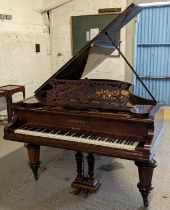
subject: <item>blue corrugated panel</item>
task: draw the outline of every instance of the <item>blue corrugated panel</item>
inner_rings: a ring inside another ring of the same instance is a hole
[[[135,68],[138,74],[143,77],[143,79],[146,84],[157,100],[162,101],[167,105],[170,105],[170,77],[168,80],[167,76],[170,76],[170,5],[165,5],[159,6],[146,7],[141,13],[138,17],[138,20],[136,32],[136,43]],[[146,98],[150,98],[147,93],[139,82],[135,77],[135,91],[138,95]]]

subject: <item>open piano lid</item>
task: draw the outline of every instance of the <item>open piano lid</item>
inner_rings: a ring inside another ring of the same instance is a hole
[[[111,80],[107,80],[81,79],[103,61],[116,49],[118,50],[118,46],[121,42],[117,39],[117,35],[121,28],[125,25],[134,17],[141,12],[143,8],[134,4],[132,4],[127,8],[109,24],[81,50],[61,68],[49,79],[39,88],[35,92],[35,96],[38,100],[40,102],[46,105],[77,109],[95,109],[130,112],[134,114],[141,115],[148,115],[153,109],[156,101],[152,100],[144,99],[134,95],[131,90],[132,85],[126,82],[117,81]]]
[[[47,90],[52,88],[51,83],[54,79],[75,80],[77,80],[83,77],[91,71],[111,54],[116,49],[108,38],[105,34],[106,31],[118,46],[121,42],[117,39],[120,29],[124,26],[139,13],[141,12],[143,8],[137,5],[133,4],[132,4],[128,7],[109,24],[95,37],[86,45],[73,57],[62,67],[52,76],[40,87],[35,91],[35,95],[43,95],[43,92],[46,92]],[[94,55],[97,54],[97,56]]]

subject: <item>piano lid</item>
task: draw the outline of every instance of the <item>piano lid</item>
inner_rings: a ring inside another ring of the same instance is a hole
[[[51,89],[51,81],[55,79],[76,80],[77,80],[83,77],[90,72],[98,65],[105,60],[108,56],[112,54],[116,48],[114,47],[112,43],[108,38],[105,33],[107,32],[110,36],[116,45],[120,45],[120,40],[118,40],[118,34],[121,28],[124,26],[132,19],[138,14],[142,11],[143,8],[137,5],[133,4],[132,4],[128,7],[109,24],[95,37],[86,45],[74,56],[62,67],[52,76],[40,87],[35,91],[36,96],[37,95],[41,94],[46,91],[46,90]]]

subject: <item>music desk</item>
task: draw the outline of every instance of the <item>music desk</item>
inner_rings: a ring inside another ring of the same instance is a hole
[[[7,85],[5,86],[1,86],[0,89],[0,97],[4,97],[6,98],[7,106],[8,122],[11,122],[13,116],[12,103],[12,95],[16,93],[21,92],[23,93],[23,98],[25,98],[25,87],[20,85]]]

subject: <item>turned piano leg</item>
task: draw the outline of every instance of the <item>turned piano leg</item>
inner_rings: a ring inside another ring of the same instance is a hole
[[[93,180],[94,178],[94,170],[95,158],[93,154],[88,154],[87,158],[88,168],[88,178],[89,180]]]
[[[82,189],[84,175],[83,172],[83,153],[79,152],[76,152],[75,156],[76,160],[77,168],[77,176],[73,182],[72,182],[71,186],[79,191]]]
[[[82,179],[83,177],[83,153],[79,152],[78,152],[75,154],[77,166],[77,178],[75,179]]]
[[[25,146],[27,149],[29,159],[29,163],[28,164],[32,170],[32,171],[34,175],[35,180],[38,180],[39,176],[38,178],[38,170],[41,162],[39,161],[40,153],[40,147],[39,145],[27,144]]]
[[[135,165],[138,166],[139,178],[139,183],[137,184],[137,188],[138,187],[143,199],[144,206],[147,207],[148,207],[148,195],[153,188],[152,183],[152,177],[154,168],[157,166],[156,161],[152,159],[149,163],[147,163],[135,162]]]
[[[94,170],[95,160],[95,156],[92,154],[88,154],[87,158],[88,168],[88,176],[87,178],[89,187],[89,191],[94,192],[96,192],[100,185],[99,181],[94,177]]]

